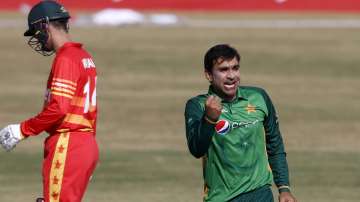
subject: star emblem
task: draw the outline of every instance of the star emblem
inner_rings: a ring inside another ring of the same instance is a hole
[[[59,180],[55,175],[52,180],[53,180],[53,183],[51,184],[57,185],[59,181]]]
[[[250,114],[252,112],[256,112],[256,106],[254,106],[250,104],[248,104],[246,108],[247,113]]]
[[[55,169],[60,169],[61,165],[62,165],[58,159],[55,164]]]
[[[53,200],[58,200],[59,194],[60,193],[54,192],[53,191],[51,196],[55,199]]]
[[[58,147],[58,152],[60,153],[64,153],[63,152],[65,148],[62,146],[64,145],[60,145],[59,149]]]

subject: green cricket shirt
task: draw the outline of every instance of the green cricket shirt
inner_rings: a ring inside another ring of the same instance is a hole
[[[223,108],[217,124],[211,124],[204,119],[205,106],[205,102],[208,96],[215,94],[211,86],[207,94],[201,95],[192,98],[187,102],[185,111],[186,133],[187,141],[189,149],[192,155],[198,158],[203,157],[205,160],[203,171],[205,184],[206,187],[204,201],[209,202],[225,202],[239,195],[256,189],[266,185],[271,185],[273,179],[278,187],[285,186],[289,186],[288,167],[282,139],[275,109],[268,95],[263,89],[255,87],[248,87],[242,86],[238,88],[236,98],[230,102],[222,101]]]

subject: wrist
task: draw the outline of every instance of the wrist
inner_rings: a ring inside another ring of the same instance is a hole
[[[13,135],[14,135],[14,137],[20,140],[22,140],[26,137],[22,134],[20,124],[11,124],[13,125],[9,125],[10,129],[11,130]]]
[[[205,114],[204,116],[204,120],[209,123],[213,125],[215,125],[217,122],[217,120],[213,120],[213,119],[209,117]]]
[[[279,186],[278,189],[279,193],[287,192],[291,192],[290,187],[291,186],[283,185],[281,186]]]

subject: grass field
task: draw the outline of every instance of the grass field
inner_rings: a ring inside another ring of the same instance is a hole
[[[288,155],[293,192],[300,202],[355,202],[360,200],[360,143],[359,139],[360,125],[359,88],[360,84],[359,29],[219,29],[213,28],[191,29],[183,27],[124,27],[120,28],[72,28],[73,39],[84,43],[93,56],[98,69],[99,80],[98,85],[99,120],[97,137],[101,151],[101,160],[84,199],[87,202],[108,202],[143,201],[166,202],[170,201],[183,202],[201,201],[202,191],[201,163],[189,154],[185,141],[183,113],[186,100],[193,96],[207,91],[207,83],[203,77],[202,62],[204,52],[212,45],[219,43],[229,43],[238,48],[242,56],[241,69],[243,84],[264,87],[270,94],[279,112],[282,131]],[[1,85],[0,126],[18,122],[36,114],[41,108],[43,94],[52,58],[44,58],[31,50],[22,36],[24,30],[20,28],[2,29],[0,35]],[[42,158],[42,143],[46,134],[24,141],[11,153],[0,152],[0,202],[22,202],[31,201],[41,194],[40,166]]]

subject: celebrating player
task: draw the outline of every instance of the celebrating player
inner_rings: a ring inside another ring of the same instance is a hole
[[[83,49],[81,44],[72,42],[68,33],[69,29],[68,22],[70,15],[64,7],[55,1],[41,1],[32,8],[28,16],[28,29],[23,35],[29,37],[28,44],[36,51],[47,56],[56,53],[48,80],[43,110],[36,116],[18,124],[11,124],[0,131],[0,143],[5,150],[10,151],[22,140],[45,131],[50,135],[45,139],[44,158],[42,171],[43,179],[43,197],[45,202],[55,202],[59,201],[68,202],[80,202],[86,189],[88,183],[98,161],[98,147],[95,139],[97,106],[96,101],[96,68],[91,56]]]
[[[276,114],[275,109],[267,93],[262,88],[240,86],[240,56],[236,50],[228,45],[220,44],[209,49],[205,55],[204,61],[205,75],[210,84],[208,93],[191,98],[186,104],[185,115],[187,143],[191,154],[197,158],[203,157],[205,189],[204,202],[270,202],[274,201],[271,189],[272,179],[279,189],[279,202],[296,202],[290,191],[287,160]]]

